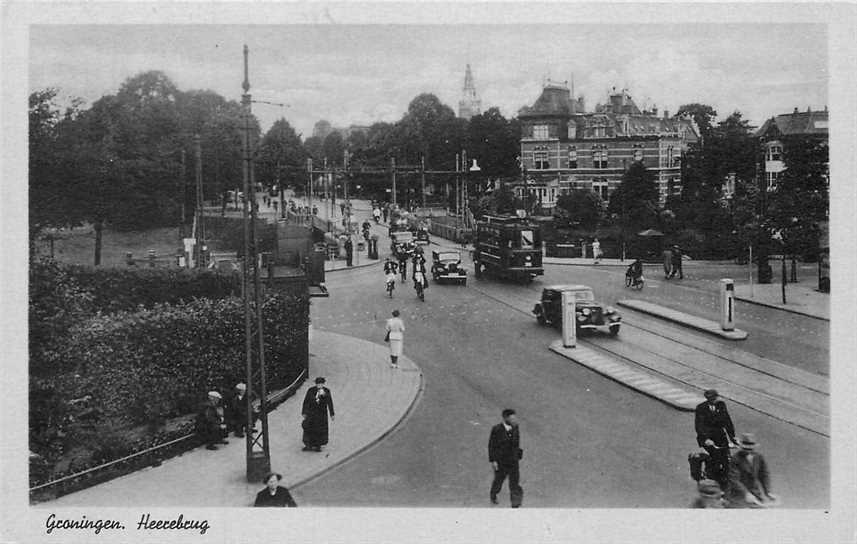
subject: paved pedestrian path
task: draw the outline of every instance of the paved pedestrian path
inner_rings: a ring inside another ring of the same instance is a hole
[[[735,285],[735,298],[740,301],[765,306],[829,321],[830,317],[830,295],[817,290],[811,282],[807,281],[802,283],[790,283],[786,285],[786,304],[782,304],[782,284],[778,283],[764,284],[755,284],[751,287],[748,283]]]
[[[630,363],[618,360],[578,344],[575,348],[566,348],[561,339],[550,344],[551,350],[565,357],[612,379],[676,408],[681,410],[692,411],[698,404],[704,400],[700,392],[672,382],[667,379],[656,376],[643,370],[638,370]]]
[[[347,336],[319,330],[311,330],[310,346],[309,378],[296,394],[269,414],[272,469],[283,474],[283,484],[291,489],[299,506],[319,506],[301,503],[300,485],[342,464],[383,439],[405,418],[419,397],[422,387],[422,372],[408,357],[399,358],[400,369],[390,369],[387,346]],[[246,482],[245,441],[230,436],[229,443],[215,452],[200,447],[163,463],[42,504],[43,508],[86,506],[229,507],[249,506],[263,484]],[[316,376],[325,376],[332,393],[337,416],[330,426],[330,444],[320,453],[302,451],[301,406],[304,394]]]
[[[742,340],[747,338],[747,332],[737,328],[731,331],[724,331],[721,327],[719,323],[703,318],[658,305],[649,302],[637,300],[619,300],[617,305],[651,315],[710,334],[716,335],[729,340]]]
[[[615,267],[628,267],[634,261],[627,259],[623,261],[619,259],[601,259],[596,264],[592,258],[583,258],[579,257],[573,258],[547,257],[543,257],[543,264],[548,265],[598,266]]]

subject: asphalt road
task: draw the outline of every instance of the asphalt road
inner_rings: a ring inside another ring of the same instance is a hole
[[[521,465],[526,507],[685,507],[696,493],[689,477],[686,456],[696,448],[692,413],[680,412],[550,352],[546,346],[559,335],[556,330],[539,327],[532,316],[520,310],[525,299],[535,301],[542,284],[571,282],[592,285],[598,297],[609,303],[621,298],[643,298],[702,315],[715,312],[716,293],[704,284],[717,278],[688,279],[685,284],[651,281],[641,293],[623,290],[623,270],[552,266],[545,277],[528,286],[471,280],[467,287],[432,285],[426,292],[426,302],[419,302],[410,286],[397,285],[394,300],[386,298],[379,266],[328,274],[329,299],[314,299],[311,314],[315,327],[383,343],[383,325],[393,308],[401,309],[407,328],[404,352],[423,368],[426,391],[414,411],[399,429],[375,447],[337,469],[299,488],[307,505],[487,507],[491,471],[487,458],[487,435],[504,407],[516,408],[520,418],[524,458]],[[732,403],[730,409],[739,431],[754,431],[772,469],[774,491],[783,497],[785,506],[822,508],[829,504],[829,439]],[[772,309],[738,305],[740,326],[752,335],[740,348],[814,372],[827,373],[828,324]],[[508,491],[504,488],[500,504],[508,504]],[[360,411],[360,407],[337,406],[341,410]]]

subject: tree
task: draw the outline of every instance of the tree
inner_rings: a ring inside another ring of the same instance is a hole
[[[700,131],[703,141],[707,138],[712,128],[712,122],[717,116],[717,112],[710,106],[697,103],[691,103],[680,106],[676,114],[678,117],[690,117],[696,124]]]
[[[308,137],[304,142],[304,149],[313,160],[317,163],[322,160],[324,155],[323,140],[316,136]]]
[[[595,230],[601,218],[604,204],[599,195],[593,191],[585,190],[574,190],[569,193],[560,196],[557,200],[554,216],[558,223],[568,226],[577,226],[586,230]]]
[[[327,135],[322,144],[323,158],[326,158],[330,166],[341,163],[343,159],[343,153],[345,149],[345,143],[342,136],[337,130]]]
[[[623,228],[635,231],[655,226],[658,219],[658,208],[659,196],[653,173],[647,169],[641,162],[635,162],[623,174],[621,185],[611,194],[608,211],[612,214],[617,216]]]
[[[308,155],[298,135],[286,119],[282,118],[274,123],[261,140],[256,168],[257,178],[266,184],[271,185],[278,180],[282,183],[289,183],[301,186],[306,176],[306,159]]]
[[[477,158],[484,175],[494,177],[516,175],[518,170],[516,158],[519,153],[519,132],[513,130],[512,124],[502,116],[498,108],[494,107],[479,115],[472,117],[467,125],[466,148],[471,158]]]
[[[517,198],[511,188],[505,184],[501,184],[498,188],[489,194],[482,197],[477,201],[472,211],[477,218],[484,215],[505,214],[513,214],[519,209],[523,209],[523,202]]]
[[[782,137],[785,169],[778,179],[776,189],[771,195],[768,207],[768,225],[770,230],[781,234],[785,253],[793,255],[817,255],[820,230],[819,223],[827,220],[829,207],[828,171],[829,153],[827,141],[811,136],[795,135]]]

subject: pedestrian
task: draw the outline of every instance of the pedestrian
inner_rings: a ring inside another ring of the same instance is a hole
[[[223,416],[223,410],[221,406],[222,395],[216,391],[209,391],[207,400],[200,409],[197,415],[195,425],[197,435],[207,444],[205,449],[212,450],[218,450],[217,444],[229,444],[225,439],[226,433],[226,427]]]
[[[665,275],[665,279],[670,279],[672,272],[672,250],[668,245],[663,251],[663,266]]]
[[[384,223],[387,223],[389,214],[389,205],[385,204],[382,209],[383,219]]]
[[[349,236],[344,243],[344,247],[346,255],[346,263],[348,267],[352,267],[353,257],[353,245],[352,241]]]
[[[729,460],[729,448],[735,441],[735,429],[724,401],[720,400],[718,392],[712,388],[704,392],[706,401],[699,404],[695,410],[695,427],[698,445],[706,450],[710,456],[706,464],[706,471],[707,477],[716,481],[725,489],[728,480]]]
[[[594,264],[599,264],[601,256],[601,246],[599,240],[595,238],[592,244]]]
[[[317,216],[318,214],[318,207],[315,205],[313,205],[312,208],[312,215]]]
[[[341,202],[340,201],[339,208],[340,206],[341,216],[345,217],[345,203]]]
[[[508,476],[509,482],[511,508],[518,508],[522,505],[523,491],[519,483],[520,479],[519,463],[522,458],[523,451],[520,447],[520,437],[517,419],[515,410],[505,408],[502,412],[503,421],[492,428],[490,435],[488,449],[490,462],[494,472],[494,476],[490,490],[490,500],[492,504],[498,504],[497,495],[501,489],[504,481]]]
[[[770,475],[767,463],[763,455],[755,451],[758,444],[751,433],[745,433],[740,436],[739,443],[740,449],[731,459],[729,470],[729,481],[728,498],[730,507],[747,507],[754,508],[768,506],[778,502],[777,496],[771,493]]]
[[[392,314],[392,318],[388,319],[386,323],[386,331],[385,340],[390,344],[390,352],[391,368],[398,369],[398,358],[402,355],[405,326],[400,316],[399,310],[393,310]]]
[[[266,487],[257,493],[254,505],[254,507],[298,507],[287,488],[278,484],[282,479],[282,475],[274,472],[267,473],[262,481]]]
[[[698,489],[699,495],[695,498],[690,507],[695,509],[704,508],[708,508],[721,509],[725,507],[723,497],[724,493],[716,481],[708,479],[704,479],[698,482]]]
[[[253,426],[248,430],[247,405],[246,385],[243,383],[238,383],[235,387],[235,391],[228,401],[226,410],[227,428],[233,431],[235,437],[241,438],[245,436],[244,432],[253,432]],[[253,424],[255,427],[255,422],[259,412],[253,409]]]
[[[397,258],[399,265],[399,270],[403,284],[406,280],[407,276],[407,269],[408,255],[406,250],[401,245],[397,252]]]
[[[302,423],[303,433],[304,451],[313,451],[320,452],[322,446],[329,443],[328,413],[330,417],[330,421],[334,421],[334,407],[331,392],[325,385],[326,381],[324,377],[316,377],[314,386],[308,389],[303,402],[302,411]]]
[[[272,202],[275,214],[278,210],[278,202],[277,200],[273,200]]]
[[[675,277],[676,273],[679,275],[679,279],[683,279],[682,260],[683,255],[681,249],[677,244],[672,247],[672,266],[671,277]]]

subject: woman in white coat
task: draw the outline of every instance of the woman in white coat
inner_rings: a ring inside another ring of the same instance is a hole
[[[397,309],[392,312],[393,317],[387,320],[386,325],[386,338],[390,346],[391,368],[398,368],[398,357],[401,357],[403,346],[403,339],[405,328],[403,321],[399,317],[400,313]]]

